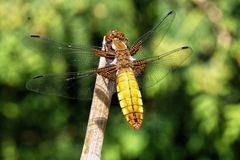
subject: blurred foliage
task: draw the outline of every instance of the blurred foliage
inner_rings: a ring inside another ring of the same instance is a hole
[[[189,63],[163,80],[161,84],[150,91],[144,93],[144,101],[145,115],[143,125],[138,131],[132,129],[125,121],[115,95],[113,97],[112,104],[106,130],[102,154],[104,159],[110,160],[127,159],[196,159],[200,160],[221,159],[227,160],[240,159],[240,75],[240,42],[239,38],[240,32],[240,20],[239,1],[204,0],[182,1],[162,1],[158,0],[146,1],[128,0],[116,1],[98,0],[84,1],[49,1],[45,0],[39,1],[11,0],[7,1],[1,0],[0,5],[0,97],[0,159],[9,160],[68,159],[79,159],[82,149],[91,102],[71,100],[52,96],[39,95],[26,90],[25,83],[30,77],[41,74],[71,70],[64,59],[50,58],[49,53],[45,53],[41,50],[34,50],[27,47],[22,41],[26,35],[34,33],[45,35],[61,42],[69,42],[101,46],[102,37],[111,29],[118,29],[124,32],[131,42],[150,28],[163,16],[171,10],[175,10],[177,15],[173,24],[161,45],[161,50],[170,50],[185,45],[191,46],[194,51]]]

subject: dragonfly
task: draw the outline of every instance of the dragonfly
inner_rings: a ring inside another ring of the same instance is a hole
[[[173,22],[175,15],[175,11],[170,11],[151,29],[141,36],[131,45],[130,44],[124,33],[117,30],[111,30],[104,36],[103,47],[87,47],[83,45],[76,45],[65,43],[61,43],[40,35],[31,35],[27,36],[27,40],[30,44],[34,43],[41,46],[46,46],[47,49],[52,49],[58,52],[60,51],[64,54],[73,54],[80,58],[79,59],[75,59],[77,63],[84,63],[85,56],[105,57],[109,63],[105,66],[100,68],[96,68],[74,72],[69,72],[62,74],[48,74],[36,76],[29,80],[26,85],[27,89],[36,92],[44,94],[61,96],[71,98],[86,99],[91,98],[87,92],[91,91],[90,87],[86,87],[81,94],[68,94],[77,88],[84,87],[86,82],[88,82],[90,78],[95,77],[99,75],[110,80],[115,85],[114,90],[117,94],[120,106],[127,122],[135,129],[139,129],[142,124],[143,118],[143,106],[142,95],[140,89],[143,88],[147,88],[153,86],[158,83],[177,67],[181,66],[191,55],[192,49],[186,45],[167,52],[157,54],[156,56],[151,56],[150,54],[143,51],[143,47],[152,44],[153,48],[157,48]],[[158,35],[158,39],[154,41],[153,39],[154,35]],[[147,86],[143,80],[148,81]]]

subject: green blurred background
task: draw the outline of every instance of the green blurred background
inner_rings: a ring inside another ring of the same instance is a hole
[[[125,33],[130,40],[134,40],[149,29],[162,17],[170,11],[175,9],[176,17],[161,46],[162,50],[170,50],[185,45],[192,46],[193,52],[189,63],[163,80],[160,86],[144,93],[144,102],[145,114],[143,125],[140,130],[133,130],[124,119],[115,94],[113,97],[109,119],[107,124],[102,154],[102,159],[110,160],[131,159],[192,159],[203,160],[222,159],[227,160],[240,159],[240,75],[240,42],[238,38],[240,33],[240,2],[236,0],[228,1],[217,0],[213,1],[205,0],[181,1],[173,0],[169,1],[165,0],[139,1],[135,0],[109,1],[85,0],[71,1],[57,0],[48,1],[0,0],[0,148],[0,160],[34,160],[49,159],[53,160],[79,159],[83,144],[91,102],[72,100],[58,97],[36,94],[25,89],[25,83],[33,76],[45,73],[56,73],[69,70],[67,63],[63,60],[49,59],[49,55],[41,50],[33,50],[21,42],[27,34],[35,33],[46,35],[58,41],[89,44],[101,46],[102,37],[111,29],[117,28]]]

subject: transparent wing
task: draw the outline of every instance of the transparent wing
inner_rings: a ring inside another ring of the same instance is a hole
[[[30,36],[26,36],[23,40],[23,43],[28,47],[36,50],[43,50],[48,57],[63,56],[66,61],[72,66],[77,67],[78,67],[80,63],[83,67],[85,64],[88,68],[91,61],[93,64],[91,65],[96,66],[98,65],[98,60],[97,60],[99,57],[95,55],[95,49],[100,49],[101,51],[101,47],[94,46],[88,47],[89,46],[71,44],[58,42],[47,37],[39,35],[28,35]]]
[[[160,44],[165,35],[168,31],[175,17],[175,12],[173,11],[171,11],[157,23],[154,27],[139,38],[132,46],[133,49],[137,51],[136,55],[133,56],[137,59],[139,59],[148,57],[150,56],[146,53],[148,52],[143,52],[140,50],[138,51],[138,48],[139,50],[142,46],[146,46],[148,44],[152,44],[150,45],[154,47],[152,48],[157,48]],[[158,38],[153,38],[156,36]]]
[[[81,72],[71,72],[64,74],[50,74],[42,75],[34,77],[27,82],[26,87],[28,89],[35,92],[48,95],[62,96],[63,97],[77,99],[91,99],[93,89],[93,85],[95,81],[96,70],[91,70],[93,71]]]
[[[190,57],[192,53],[192,49],[188,47],[182,47],[159,55],[154,57],[137,60],[133,62],[135,73],[139,78],[139,84],[141,88],[148,88],[154,86],[167,76],[170,72],[175,70],[176,68],[180,66]]]
[[[32,91],[43,94],[59,96],[69,98],[86,100],[92,98],[92,93],[94,89],[94,85],[96,78],[96,74],[102,75],[102,76],[111,80],[111,83],[113,83],[116,74],[116,65],[109,65],[107,66],[102,68],[94,69],[82,72],[71,72],[64,74],[49,74],[37,76],[28,81],[26,85],[26,88]],[[108,87],[113,91],[112,84]]]

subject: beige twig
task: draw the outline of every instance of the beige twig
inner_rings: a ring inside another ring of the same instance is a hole
[[[109,113],[109,108],[111,101],[112,94],[112,90],[110,89],[112,86],[111,82],[107,79],[99,75],[97,75],[95,86],[92,103],[89,117],[87,129],[83,148],[80,160],[100,160],[101,158],[101,153],[103,142],[105,129]],[[99,68],[104,67],[107,63],[105,58],[101,56],[99,63]],[[104,40],[103,42],[103,48],[101,49],[105,50],[104,46]]]

